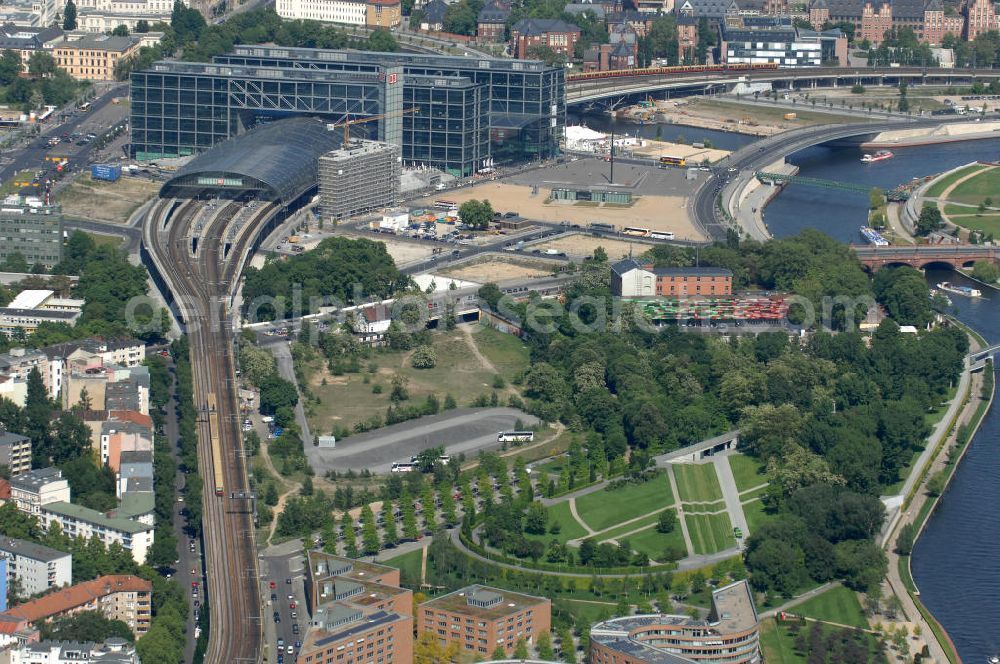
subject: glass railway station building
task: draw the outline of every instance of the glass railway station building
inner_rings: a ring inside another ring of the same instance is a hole
[[[565,123],[564,71],[541,62],[401,53],[388,53],[267,46],[236,46],[232,53],[216,56],[212,63],[162,61],[131,75],[131,156],[141,161],[195,155],[270,120],[298,116],[317,116],[330,123],[384,114],[389,117],[351,127],[352,135],[401,145],[404,164],[433,166],[458,176],[470,176],[492,159],[495,165],[555,156]]]

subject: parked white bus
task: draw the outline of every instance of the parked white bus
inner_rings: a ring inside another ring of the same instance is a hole
[[[498,432],[497,442],[532,442],[534,438],[534,431],[510,431],[506,432]]]

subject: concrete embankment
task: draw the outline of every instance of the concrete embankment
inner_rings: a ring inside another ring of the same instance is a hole
[[[770,238],[770,233],[764,220],[764,209],[771,200],[780,193],[781,187],[777,185],[761,183],[756,177],[751,175],[739,189],[738,194],[729,201],[729,211],[751,238],[765,240]],[[796,175],[799,169],[796,165],[787,163],[783,158],[762,169],[764,172],[788,175]]]
[[[930,128],[901,129],[882,132],[871,141],[862,144],[862,148],[871,149],[882,149],[896,147],[909,147],[961,141],[995,138],[1000,138],[1000,120],[989,122],[977,122],[966,124],[948,124]]]

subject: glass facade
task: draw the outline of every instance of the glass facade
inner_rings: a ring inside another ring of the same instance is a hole
[[[489,156],[489,90],[465,77],[432,77],[405,74],[400,67],[372,65],[347,71],[322,69],[171,62],[156,62],[151,69],[131,74],[131,155],[138,160],[194,155],[258,125],[274,119],[306,115],[320,117],[330,122],[381,114],[390,116],[373,123],[351,127],[353,137],[364,135],[402,146],[404,162],[432,165],[458,175],[472,175]]]
[[[565,75],[563,69],[549,66],[537,61],[494,59],[403,53],[389,53],[240,45],[235,47],[233,53],[215,57],[216,63],[240,66],[259,66],[360,72],[380,67],[399,67],[407,75],[406,88],[415,77],[465,77],[483,88],[488,110],[488,128],[492,145],[485,157],[492,157],[496,163],[556,156],[565,123]]]

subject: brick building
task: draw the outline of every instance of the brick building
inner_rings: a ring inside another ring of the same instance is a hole
[[[630,257],[613,265],[611,284],[613,294],[620,297],[677,297],[700,296],[722,296],[732,294],[732,271],[725,269],[708,267],[674,268],[655,268],[651,265],[642,265]]]
[[[569,58],[573,57],[576,44],[581,34],[581,29],[574,25],[558,19],[522,19],[511,28],[511,50],[515,58],[524,59],[531,59],[528,53],[529,49],[535,46],[546,47],[558,54],[562,54]]]
[[[989,31],[998,29],[997,15],[995,6],[991,0],[968,0],[966,7],[966,38],[971,41],[981,34]]]
[[[412,591],[399,587],[400,576],[398,569],[332,555],[319,551],[310,551],[307,555],[308,571],[306,579],[307,602],[312,619],[296,661],[308,664],[342,664],[346,661],[377,661],[383,664],[411,664],[413,655]]]
[[[856,40],[866,39],[876,45],[883,41],[885,33],[894,28],[910,28],[920,41],[930,44],[940,44],[946,34],[962,35],[966,21],[960,14],[946,15],[941,0],[812,0],[808,6],[808,19],[814,29],[821,30],[826,22],[847,22],[854,25]],[[989,24],[984,14],[992,11],[992,4],[987,0],[970,0],[968,11],[971,20],[973,15]],[[980,12],[972,8],[977,1],[987,6]]]
[[[462,649],[479,657],[487,658],[499,645],[510,655],[520,639],[533,644],[538,634],[551,630],[551,600],[480,585],[472,585],[425,602],[417,607],[417,633],[433,633],[442,644],[458,643]]]
[[[509,5],[497,0],[490,0],[480,11],[477,17],[477,36],[482,40],[494,42],[499,42],[504,40],[506,24],[510,13]]]

